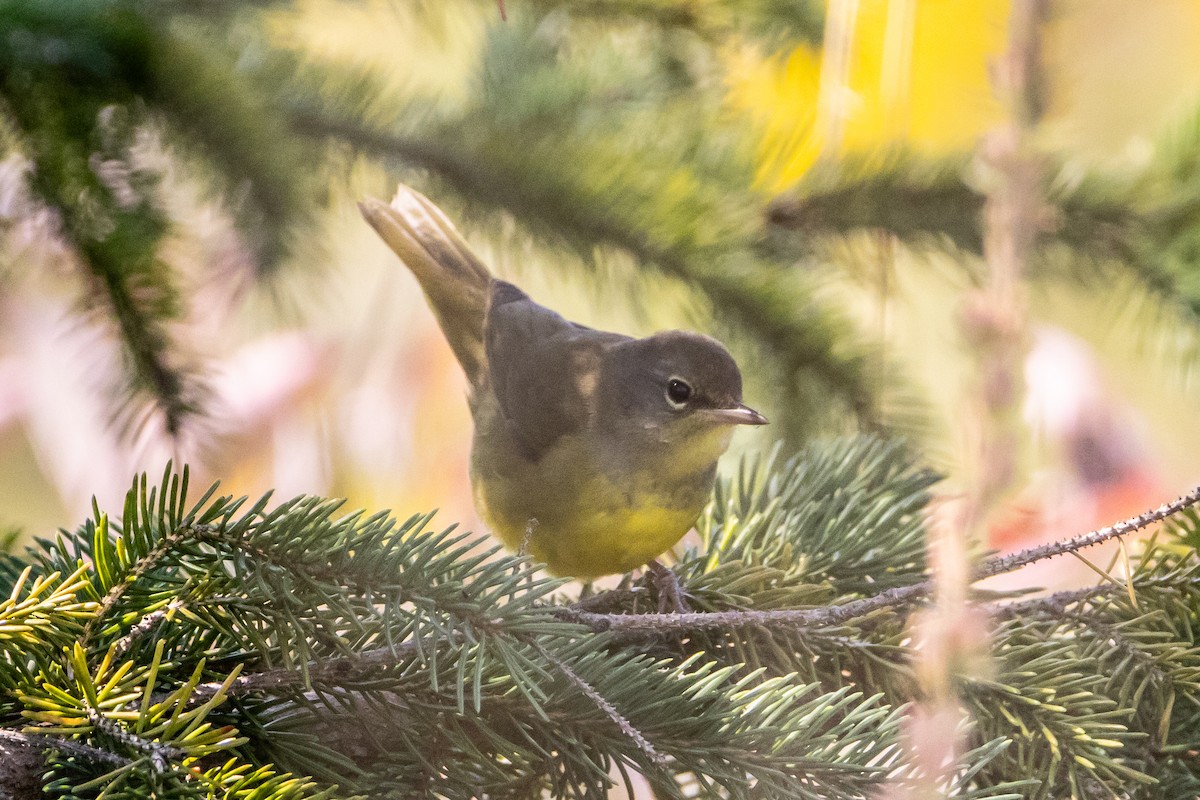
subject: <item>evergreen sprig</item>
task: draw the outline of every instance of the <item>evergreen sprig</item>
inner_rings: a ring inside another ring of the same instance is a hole
[[[750,460],[719,488],[701,526],[703,546],[683,557],[677,569],[697,613],[679,616],[684,625],[658,625],[652,585],[641,580],[580,601],[522,557],[503,555],[472,536],[429,529],[429,516],[342,515],[339,503],[314,498],[250,503],[209,492],[190,502],[186,473],[167,472],[158,487],[138,479],[118,519],[99,510],[75,532],[42,542],[0,574],[0,753],[36,751],[47,788],[66,797],[284,797],[409,796],[470,797],[587,796],[638,772],[662,796],[862,798],[921,774],[902,748],[900,719],[917,690],[909,668],[908,615],[927,593],[922,552],[922,511],[933,479],[900,444],[865,437],[816,445],[790,461]],[[1197,515],[1168,507],[1177,528],[1147,542],[1128,587],[1111,585],[992,605],[994,669],[960,677],[960,693],[972,714],[966,751],[945,789],[970,798],[1094,796],[1099,787],[1119,785],[1132,799],[1200,789],[1194,754],[1200,747],[1200,559],[1182,543],[1197,534]],[[649,624],[596,632],[585,614]],[[688,619],[740,614],[738,625],[687,625]],[[770,613],[814,614],[809,625],[776,624]]]

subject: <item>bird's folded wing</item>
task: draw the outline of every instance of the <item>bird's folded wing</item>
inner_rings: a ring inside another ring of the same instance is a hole
[[[486,325],[486,355],[491,384],[506,424],[527,458],[536,461],[563,436],[584,429],[593,410],[601,361],[605,347],[629,337],[597,331],[570,322],[555,312],[536,303],[513,285],[497,280],[494,284]]]

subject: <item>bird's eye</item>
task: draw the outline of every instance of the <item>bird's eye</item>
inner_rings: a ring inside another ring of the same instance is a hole
[[[681,408],[686,404],[693,394],[693,388],[686,382],[677,378],[673,378],[668,381],[666,392],[666,397],[670,405],[675,408]]]

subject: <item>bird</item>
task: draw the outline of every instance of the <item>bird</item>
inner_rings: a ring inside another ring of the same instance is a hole
[[[585,327],[536,302],[514,284],[493,276],[445,214],[424,195],[401,184],[391,204],[369,197],[358,204],[365,219],[415,276],[466,378],[473,427],[470,468],[473,499],[483,521],[510,551],[531,555],[552,574],[586,581],[647,566],[660,584],[659,601],[687,610],[675,576],[657,560],[690,530],[711,496],[719,457],[728,449],[735,426],[767,424],[767,419],[742,401],[742,375],[731,353],[714,337],[673,329],[641,338]]]

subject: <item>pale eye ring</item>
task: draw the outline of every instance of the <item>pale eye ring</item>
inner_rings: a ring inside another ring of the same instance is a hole
[[[667,384],[665,395],[668,403],[675,409],[680,409],[687,405],[693,394],[693,390],[690,384],[679,378],[671,378]]]

